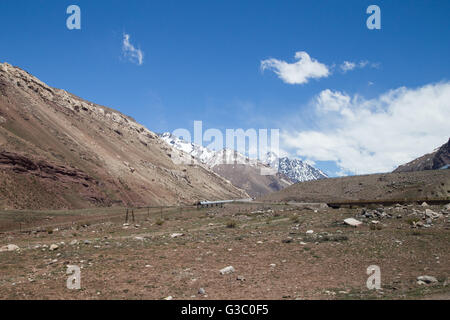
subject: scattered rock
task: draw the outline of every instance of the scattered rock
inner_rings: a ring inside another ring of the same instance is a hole
[[[435,283],[439,282],[438,281],[435,277],[431,276],[423,275],[425,276],[419,276],[418,279],[417,277],[418,283],[421,282],[428,284]]]
[[[428,207],[429,205],[425,202],[424,202],[420,205],[423,207]]]
[[[424,227],[424,223],[421,221],[416,221],[418,222],[413,222],[413,227]]]
[[[52,244],[49,249],[50,251],[54,251],[58,249],[60,247],[56,244]]]
[[[235,272],[235,270],[233,266],[230,266],[226,267],[220,270],[220,274],[224,275],[225,274],[230,274]]]
[[[164,300],[173,300],[173,297],[171,296],[169,296],[163,299]]]
[[[203,288],[201,288],[198,290],[198,294],[203,295],[207,294],[206,293],[205,289]]]
[[[433,211],[429,209],[426,209],[425,212],[425,217],[429,218],[434,219],[441,217],[442,215]]]
[[[344,222],[345,224],[355,227],[357,227],[362,224],[362,222],[357,220],[353,218],[347,218],[349,219],[345,219]]]
[[[0,248],[0,252],[7,252],[18,251],[20,249],[17,245],[11,244],[9,244]]]
[[[244,276],[240,275],[238,276],[237,276],[236,280],[239,281],[245,281],[246,280]]]
[[[315,232],[313,230],[310,230],[306,231],[306,234],[312,234]]]
[[[185,235],[182,233],[174,233],[170,235],[172,239],[173,238],[177,238]]]

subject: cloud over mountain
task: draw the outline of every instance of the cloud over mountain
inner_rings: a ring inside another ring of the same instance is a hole
[[[316,161],[334,161],[340,168],[342,173],[355,173],[360,174],[392,171],[398,165],[409,161],[444,143],[448,139],[449,133],[448,119],[450,119],[450,82],[425,85],[414,89],[403,87],[389,91],[373,99],[366,99],[358,95],[350,95],[340,91],[324,90],[313,100],[312,105],[315,110],[315,120],[318,126],[313,130],[294,130],[282,132],[281,136],[283,147],[293,150],[307,158]]]

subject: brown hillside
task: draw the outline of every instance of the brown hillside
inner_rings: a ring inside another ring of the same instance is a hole
[[[271,194],[263,198],[264,200],[277,201],[320,202],[347,201],[370,200],[402,200],[446,198],[450,199],[450,170],[435,170],[431,171],[410,172],[402,173],[391,173],[326,179],[295,184],[279,192]]]
[[[232,185],[216,174],[197,165],[175,165],[170,158],[171,150],[158,136],[130,118],[114,110],[85,101],[63,90],[51,88],[26,72],[6,64],[0,64],[0,208],[37,209],[78,208],[119,204],[138,205],[153,205],[189,203],[202,199],[226,199],[247,197],[246,193]]]

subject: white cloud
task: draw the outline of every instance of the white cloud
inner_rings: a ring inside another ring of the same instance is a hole
[[[351,70],[355,69],[356,65],[354,62],[344,61],[344,62],[340,67],[343,72],[351,71]]]
[[[316,161],[334,161],[340,169],[340,175],[344,172],[361,174],[393,171],[397,166],[429,152],[448,141],[450,134],[448,122],[450,118],[450,82],[427,85],[413,90],[404,87],[387,92],[374,99],[365,99],[357,95],[352,96],[338,91],[324,90],[316,97],[312,103],[316,111],[315,118],[318,130],[281,132],[282,148],[290,150],[294,150],[297,155]]]
[[[315,103],[317,110],[323,112],[327,113],[329,111],[340,111],[349,107],[351,100],[349,96],[338,91],[334,92],[328,89],[326,89],[319,94],[316,98]]]
[[[261,61],[261,68],[263,71],[267,69],[271,70],[277,74],[285,83],[292,84],[305,84],[311,79],[317,79],[330,76],[330,72],[327,66],[310,57],[305,51],[295,53],[295,58],[298,62],[290,63],[275,59],[269,59]]]
[[[359,62],[355,62],[345,61],[339,66],[342,72],[345,73],[349,71],[351,71],[358,68],[358,69],[362,69],[366,67],[377,68],[379,68],[380,64],[381,63],[370,63],[370,62],[366,60],[363,60]]]
[[[138,49],[135,48],[130,42],[130,35],[128,34],[124,34],[123,37],[123,44],[122,49],[123,55],[129,59],[129,61],[130,61],[139,65],[143,65],[144,54],[142,50]]]

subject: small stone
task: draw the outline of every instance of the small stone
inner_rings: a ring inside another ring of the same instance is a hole
[[[425,276],[420,276],[416,279],[419,281],[421,281],[427,284],[434,283],[438,282],[438,281],[435,277],[424,275]]]
[[[198,290],[198,294],[203,295],[207,294],[206,293],[205,289],[203,288],[201,288]]]
[[[345,224],[355,227],[357,227],[362,224],[362,222],[357,220],[353,218],[347,218],[349,219],[345,219],[344,222]]]
[[[182,233],[173,233],[172,235],[171,233],[171,238],[177,238],[185,235]]]
[[[0,252],[7,252],[18,251],[20,248],[16,245],[12,244],[8,244],[8,245],[1,247],[0,248]]]
[[[230,274],[235,272],[235,270],[233,266],[230,266],[226,267],[220,270],[220,274],[224,275],[225,274]]]
[[[169,296],[163,299],[164,300],[173,300],[173,297],[171,296]]]
[[[72,240],[69,244],[73,246],[73,245],[77,245],[78,243],[78,241],[76,240]]]
[[[245,281],[246,280],[244,276],[240,275],[238,276],[237,276],[236,280],[239,281]]]
[[[306,234],[312,234],[315,232],[313,230],[310,230],[306,231]]]
[[[60,247],[58,245],[54,244],[52,244],[49,249],[50,251],[54,251],[58,249]]]

